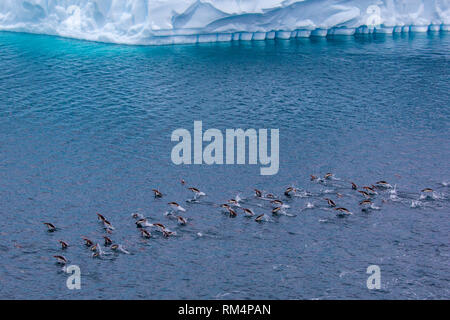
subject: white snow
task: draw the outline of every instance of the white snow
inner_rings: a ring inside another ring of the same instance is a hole
[[[288,39],[296,37],[339,35],[351,35],[359,33],[426,32],[450,31],[450,0],[255,0],[0,0],[0,30],[48,34],[97,41],[131,44],[163,44],[247,40]]]

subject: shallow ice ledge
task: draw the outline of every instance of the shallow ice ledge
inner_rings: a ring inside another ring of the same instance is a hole
[[[0,0],[0,30],[47,34],[96,41],[144,45],[249,40],[288,39],[302,37],[363,34],[372,33],[425,32],[450,31],[450,0],[306,0],[302,1],[288,0],[86,0]]]

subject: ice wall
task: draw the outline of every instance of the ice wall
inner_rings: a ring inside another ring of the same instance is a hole
[[[263,40],[267,39],[335,35],[339,34],[350,35],[357,33],[376,33],[443,31],[450,31],[450,0],[307,0],[301,1],[287,0],[48,0],[0,0],[0,30],[5,30],[48,34],[90,40],[130,44],[156,44],[187,43],[242,40]]]

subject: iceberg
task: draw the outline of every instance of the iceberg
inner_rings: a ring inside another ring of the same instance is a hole
[[[274,39],[289,39],[299,37],[350,35],[365,33],[428,32],[450,31],[450,0],[305,0],[301,1],[289,0],[0,0],[0,30],[44,34],[96,41],[137,45],[148,45],[232,41],[252,41]]]

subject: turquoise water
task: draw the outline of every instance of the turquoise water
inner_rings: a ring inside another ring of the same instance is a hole
[[[148,47],[112,45],[36,35],[0,33],[0,255],[0,298],[145,298],[150,299],[201,298],[205,299],[392,298],[430,299],[449,298],[449,167],[450,37],[444,33],[383,36],[320,38],[272,41]],[[259,165],[205,165],[175,166],[170,160],[172,130],[184,127],[192,132],[194,120],[203,120],[203,128],[280,128],[280,170],[276,176],[260,176]],[[92,252],[83,246],[81,235],[100,242],[105,232],[97,221],[96,212],[104,214],[115,227],[110,239],[123,245],[131,254],[108,254],[102,259],[92,259]],[[240,214],[232,220],[217,206],[238,194],[246,199],[241,205],[271,216],[272,222],[258,223]],[[142,239],[130,214],[137,211],[177,232],[177,236],[166,239],[156,232],[151,240]],[[379,180],[387,180],[397,191],[379,189],[373,201],[381,209],[363,213],[358,203],[364,198],[351,188],[350,180],[363,187]],[[51,256],[62,253],[71,263],[81,266],[82,290],[67,290],[67,277]],[[272,216],[270,202],[254,198],[254,187],[275,194],[291,206],[286,211],[294,216]],[[188,226],[180,226],[164,215],[169,201],[177,201],[187,209]],[[367,290],[367,266],[380,265],[382,289]],[[326,205],[325,196],[354,213],[341,219]],[[285,198],[282,190],[291,185],[309,191],[311,196]],[[185,187],[195,186],[208,194],[198,203],[185,203],[192,195]],[[322,175],[332,171],[337,179],[321,183],[310,182],[309,174]],[[433,188],[434,199],[419,199],[422,188]],[[42,222],[53,222],[59,230],[49,234]],[[158,188],[166,195],[161,199],[154,199],[151,188]],[[66,240],[71,246],[63,252],[57,240]],[[305,210],[308,202],[316,207]]]

